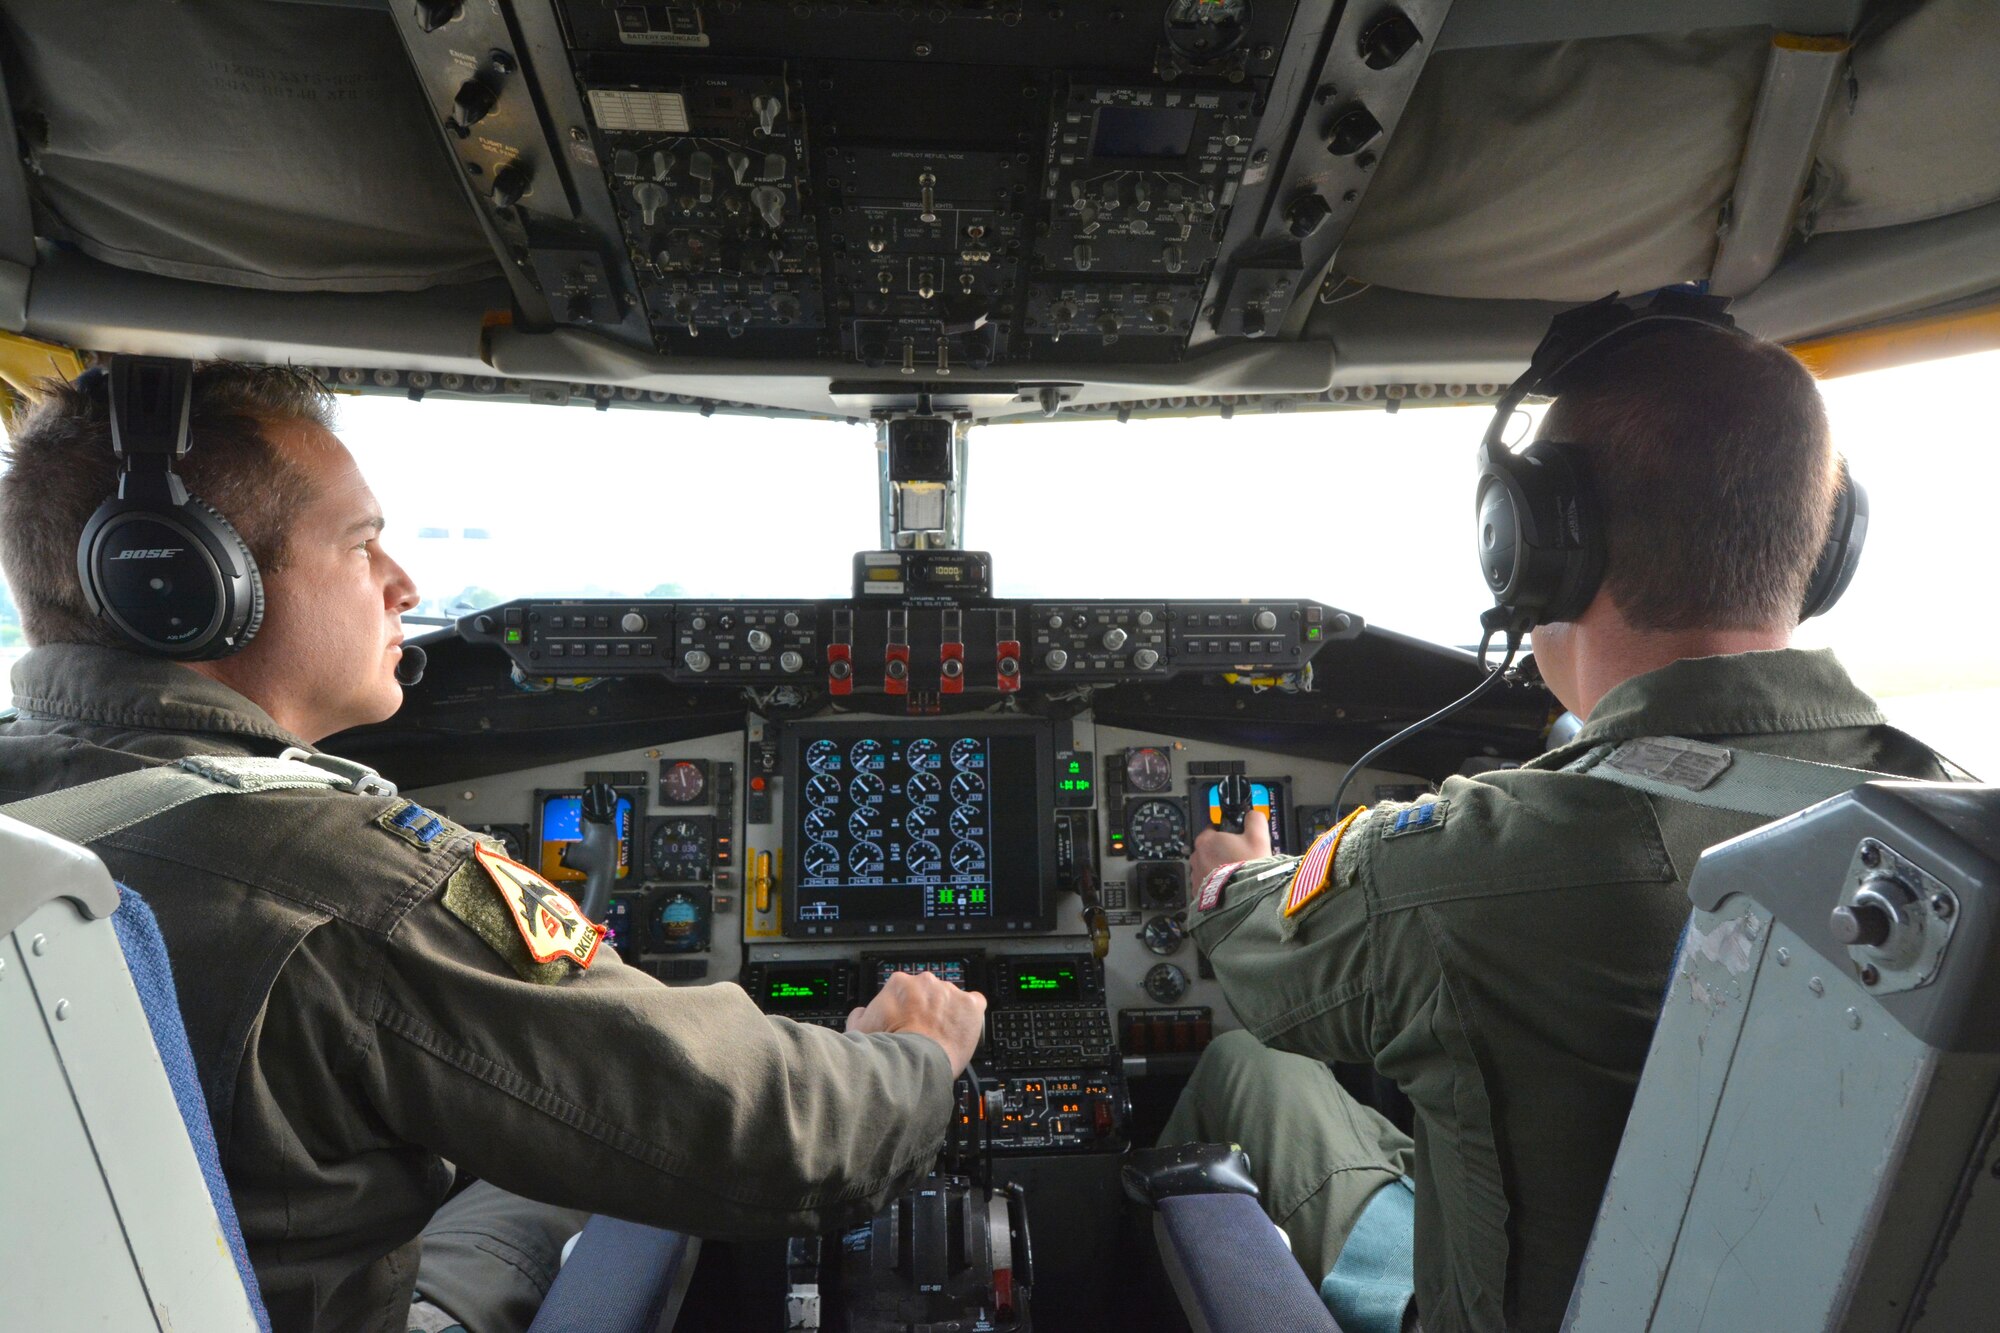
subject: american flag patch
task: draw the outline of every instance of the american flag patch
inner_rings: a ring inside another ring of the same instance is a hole
[[[1219,904],[1223,887],[1244,863],[1240,861],[1222,865],[1213,870],[1202,883],[1197,901],[1197,910],[1204,912],[1210,911]]]
[[[1287,893],[1283,914],[1287,918],[1295,915],[1313,900],[1326,886],[1337,850],[1343,837],[1365,811],[1367,807],[1358,807],[1318,838],[1298,864]]]

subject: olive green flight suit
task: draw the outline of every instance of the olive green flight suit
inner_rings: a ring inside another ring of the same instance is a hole
[[[932,1163],[952,1109],[952,1073],[944,1050],[923,1036],[843,1034],[765,1016],[734,984],[671,989],[600,947],[587,969],[561,959],[536,965],[510,926],[468,832],[401,798],[318,791],[274,791],[198,800],[93,843],[114,876],[146,897],[164,933],[193,1053],[253,1265],[277,1333],[405,1333],[424,1230],[453,1182],[452,1162],[505,1192],[718,1238],[812,1232],[870,1213]],[[64,644],[31,650],[12,671],[18,719],[0,727],[0,801],[10,801],[198,754],[273,755],[300,743],[247,698],[182,666],[110,649]]]
[[[1446,780],[1431,810],[1391,803],[1375,807],[1344,835],[1325,890],[1289,919],[1283,915],[1293,858],[1245,863],[1209,910],[1192,912],[1192,931],[1254,1040],[1224,1038],[1209,1049],[1162,1141],[1238,1141],[1248,1149],[1271,1211],[1316,1283],[1326,1275],[1373,1191],[1407,1173],[1414,1180],[1416,1304],[1425,1333],[1557,1328],[1567,1303],[1647,1052],[1679,935],[1690,911],[1684,888],[1700,851],[1766,820],[1656,797],[1563,768],[1599,744],[1664,735],[1935,781],[1947,776],[1933,752],[1890,726],[1829,653],[1788,650],[1684,660],[1620,684],[1604,697],[1575,741],[1518,769]],[[1335,1085],[1324,1061],[1369,1063],[1403,1089],[1416,1108],[1414,1142]]]

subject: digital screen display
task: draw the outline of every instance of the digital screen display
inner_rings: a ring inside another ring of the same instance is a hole
[[[779,1013],[838,1009],[846,1003],[846,987],[833,966],[798,964],[784,967],[770,966],[763,971],[759,991],[752,995],[767,1012]]]
[[[584,872],[562,865],[564,850],[582,838],[582,795],[578,792],[546,794],[542,796],[539,830],[539,872],[551,882],[582,882],[586,877]],[[617,878],[622,879],[629,875],[633,857],[633,803],[630,797],[621,795],[617,806],[617,828],[619,845]]]
[[[1090,155],[1102,158],[1177,159],[1187,156],[1197,120],[1197,110],[1190,108],[1135,107],[1108,105],[1098,109]]]
[[[981,718],[955,725],[803,724],[788,731],[785,770],[787,813],[786,877],[791,891],[786,923],[787,934],[861,936],[959,932],[989,933],[1038,928],[1044,913],[1042,891],[1053,846],[1050,746],[1044,724]]]
[[[1075,967],[1058,965],[1046,967],[1021,967],[1013,973],[1014,998],[1026,1001],[1072,1001],[1081,998],[1081,982]]]

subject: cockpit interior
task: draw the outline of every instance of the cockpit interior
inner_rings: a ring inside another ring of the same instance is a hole
[[[1269,515],[1167,516],[1235,577],[1228,596],[1123,595],[1118,569],[1081,570],[1075,592],[1012,594],[1004,552],[967,549],[983,453],[1029,423],[1200,421],[1220,468],[1245,417],[1293,413],[1320,421],[1498,402],[1557,312],[1616,293],[1697,292],[1825,377],[2000,345],[2000,11],[1977,0],[1559,0],[226,0],[0,4],[0,327],[0,373],[17,399],[119,353],[305,367],[344,399],[488,404],[539,422],[546,463],[518,483],[563,492],[567,424],[588,413],[634,414],[664,440],[716,417],[841,422],[874,432],[872,545],[791,555],[846,582],[841,595],[511,595],[408,630],[424,661],[394,718],[325,742],[600,911],[608,948],[667,987],[740,986],[770,1015],[839,1028],[897,972],[929,972],[987,997],[986,1027],[935,1182],[843,1235],[705,1247],[674,1328],[1006,1331],[1276,1327],[1200,1306],[1120,1180],[1134,1150],[1150,1148],[1203,1049],[1241,1024],[1189,930],[1193,838],[1259,813],[1278,852],[1301,854],[1357,804],[1418,799],[1445,779],[1524,763],[1575,723],[1521,660],[1496,679],[1476,622],[1436,643],[1311,595],[1329,581],[1257,555],[1259,524],[1338,525],[1340,511],[1273,479]],[[1342,1085],[1407,1121],[1403,1093],[1365,1067],[1340,1067]],[[1951,1328],[1946,1299],[1838,1328]],[[780,474],[674,504],[752,508]],[[1485,684],[1477,700],[1357,767],[1382,742]],[[1047,513],[1103,504],[1046,477]],[[609,823],[616,866],[571,854]],[[1777,1327],[1745,1307],[1697,1327]],[[745,543],[789,539],[746,518]],[[1983,1176],[1993,1121],[1965,1170]]]

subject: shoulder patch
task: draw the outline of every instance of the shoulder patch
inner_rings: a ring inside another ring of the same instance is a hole
[[[428,852],[441,843],[454,826],[450,821],[407,799],[399,798],[379,814],[374,821],[378,826],[422,851]]]
[[[444,896],[445,907],[467,923],[526,980],[542,982],[560,981],[571,970],[589,967],[605,937],[604,927],[588,922],[570,897],[529,868],[507,858],[501,850],[480,842],[474,846],[472,858],[451,877]]]
[[[1283,914],[1287,918],[1295,916],[1336,882],[1331,872],[1340,847],[1348,834],[1364,817],[1367,807],[1358,807],[1320,836],[1298,863],[1286,895]]]
[[[1416,833],[1435,832],[1443,827],[1449,813],[1450,802],[1446,799],[1424,800],[1399,809],[1381,832],[1381,838],[1385,840]]]

